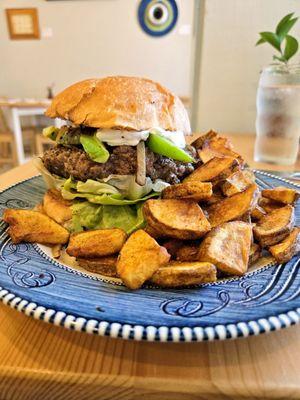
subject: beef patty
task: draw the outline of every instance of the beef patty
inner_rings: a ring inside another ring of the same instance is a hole
[[[111,147],[109,160],[105,163],[99,163],[92,161],[82,149],[74,146],[67,147],[59,145],[46,151],[42,158],[44,165],[50,172],[62,177],[67,178],[71,176],[75,179],[85,181],[88,179],[102,179],[112,174],[127,175],[132,175],[136,173],[137,165],[137,160],[136,147],[128,146],[127,145]],[[194,170],[193,164],[180,162],[157,154],[146,148],[146,175],[154,180],[159,178],[171,184],[179,183],[182,179]],[[187,150],[195,157],[195,149],[189,146]]]

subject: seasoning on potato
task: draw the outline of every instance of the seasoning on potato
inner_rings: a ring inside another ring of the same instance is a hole
[[[145,218],[150,226],[154,227],[155,231],[159,232],[161,237],[166,237],[175,238],[186,240],[199,238],[205,235],[211,228],[209,223],[202,210],[196,202],[185,200],[171,199],[151,200],[146,201],[143,207],[143,211]]]
[[[117,271],[122,280],[129,289],[138,289],[163,265],[167,264],[170,258],[170,256],[165,248],[161,246],[149,235],[143,230],[138,230],[130,236],[122,248],[117,264]]]
[[[198,258],[200,261],[213,263],[221,271],[227,274],[238,275],[242,275],[247,271],[251,244],[252,240],[252,229],[251,225],[240,221],[233,221],[231,222],[225,223],[213,229],[206,237],[201,244],[199,249]]]
[[[191,181],[193,182],[188,182],[179,184],[171,185],[165,188],[162,193],[162,198],[167,199],[182,199],[193,200],[198,202],[200,201],[207,200],[213,195],[212,188],[212,184],[209,182],[197,182]]]
[[[216,282],[216,267],[212,264],[208,262],[182,262],[172,261],[166,266],[159,268],[153,275],[150,280],[150,282],[162,287],[180,287],[200,284],[212,282]]]
[[[35,242],[43,244],[66,244],[69,238],[69,232],[46,215],[36,211],[31,210],[13,209],[6,209],[3,214],[3,220],[10,225],[8,232],[11,238],[14,243],[19,243],[23,241],[30,242]]]
[[[214,185],[218,184],[220,181],[224,180],[234,172],[240,169],[239,162],[235,158],[229,157],[215,157],[206,163],[197,168],[197,169],[184,179],[183,183],[194,181],[206,182],[210,182]]]
[[[262,246],[271,246],[280,242],[287,237],[293,228],[295,219],[294,214],[294,208],[290,204],[277,210],[274,210],[259,220],[253,229],[254,236],[261,245]]]
[[[252,184],[255,182],[255,177],[253,172],[249,170],[241,170],[234,173],[227,178],[221,186],[222,191],[225,196],[229,197],[237,193],[243,192],[246,189]]]
[[[105,256],[114,254],[120,251],[126,240],[127,234],[122,230],[118,228],[112,228],[110,229],[103,229],[88,231],[72,234],[66,251],[71,256],[78,258],[93,258]]]
[[[76,259],[79,265],[88,271],[111,277],[117,277],[117,268],[116,270],[118,256],[116,255],[109,255],[111,256],[107,256],[95,258],[78,258]]]
[[[57,222],[57,223],[62,224],[67,221],[69,221],[72,217],[71,201],[65,200],[59,191],[55,189],[50,189],[45,193],[43,200],[43,209],[46,214],[51,218]]]
[[[294,204],[298,199],[300,195],[296,190],[289,188],[280,186],[272,189],[266,189],[262,190],[262,196],[269,199],[280,203],[287,204]]]
[[[249,188],[242,192],[234,195],[230,197],[224,199],[217,203],[212,205],[207,208],[208,215],[208,219],[212,226],[213,227],[217,226],[225,222],[240,219],[246,212],[251,211],[256,205],[259,191],[256,184],[252,184]]]
[[[270,247],[269,248],[270,253],[271,253],[276,260],[277,262],[282,263],[288,262],[292,257],[300,252],[300,229],[299,227],[295,227],[287,237],[281,242],[277,244]]]

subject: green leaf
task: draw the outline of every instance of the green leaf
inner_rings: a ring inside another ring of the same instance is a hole
[[[273,60],[276,60],[282,62],[286,62],[287,61],[284,57],[280,57],[275,55],[273,55]]]
[[[286,22],[282,27],[279,33],[277,34],[280,39],[281,43],[283,40],[294,25],[297,22],[298,18],[294,18]]]
[[[285,39],[286,41],[286,43],[284,51],[284,58],[288,61],[291,57],[295,55],[298,49],[298,41],[293,37],[289,35],[287,35]]]
[[[282,34],[281,33],[285,24],[291,20],[294,14],[294,12],[288,14],[281,19],[277,25],[276,29],[276,33],[278,36]]]
[[[266,43],[266,40],[262,38],[261,38],[256,42],[256,46],[260,45],[261,44]]]
[[[260,32],[260,35],[262,39],[263,39],[270,44],[276,49],[279,51],[281,51],[280,44],[280,40],[276,34],[272,32]]]

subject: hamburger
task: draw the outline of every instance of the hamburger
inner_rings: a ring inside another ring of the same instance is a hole
[[[141,209],[143,202],[151,197],[157,197],[166,186],[179,183],[194,170],[196,159],[196,150],[191,146],[186,145],[185,136],[192,133],[187,112],[179,98],[161,85],[148,79],[133,77],[116,76],[99,79],[88,79],[74,84],[57,95],[53,100],[45,115],[51,118],[59,118],[67,122],[60,128],[51,126],[44,129],[43,134],[52,140],[54,145],[46,151],[38,161],[38,165],[49,187],[58,189],[64,199],[72,201],[72,222],[69,228],[73,231],[101,228],[120,227],[129,233],[143,226],[144,221]]]

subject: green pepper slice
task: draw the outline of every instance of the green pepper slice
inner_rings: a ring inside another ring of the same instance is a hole
[[[149,149],[156,153],[178,161],[186,162],[187,163],[191,162],[195,162],[194,158],[187,153],[182,149],[173,144],[171,141],[162,136],[158,134],[150,133],[147,141],[147,145]]]
[[[85,135],[81,135],[80,138],[80,142],[82,145],[85,151],[93,161],[100,163],[106,163],[108,160],[110,155],[108,151],[105,147],[103,143],[94,135],[95,136]]]

